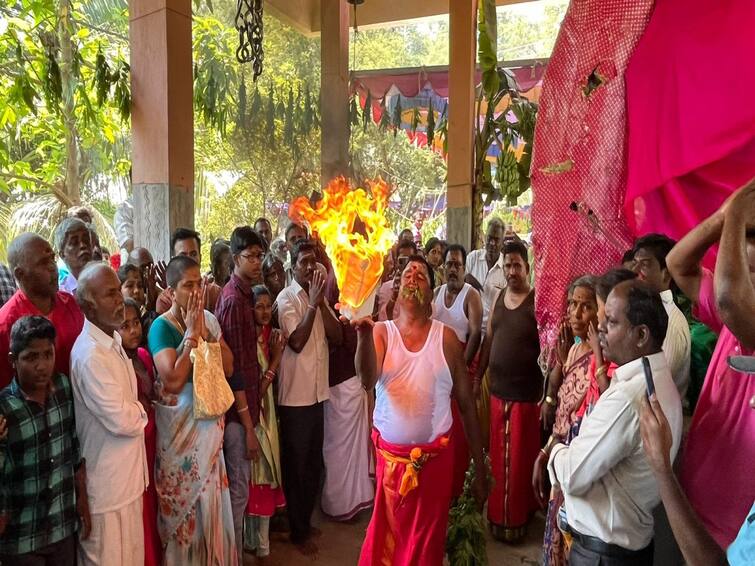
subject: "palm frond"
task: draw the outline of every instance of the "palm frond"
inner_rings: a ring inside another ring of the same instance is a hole
[[[106,217],[97,209],[93,206],[90,205],[89,208],[92,212],[94,226],[100,241],[101,246],[105,247],[112,253],[116,253],[119,249],[116,238],[115,232],[113,227],[112,220]]]
[[[35,193],[20,201],[7,205],[5,212],[8,218],[7,227],[3,249],[0,252],[0,257],[4,262],[7,258],[7,245],[17,236],[25,232],[35,232],[52,243],[52,233],[56,224],[64,216],[66,208],[52,192],[46,193]]]
[[[123,28],[122,22],[127,25],[127,20],[128,0],[86,0],[81,5],[79,9],[80,13],[84,15],[89,23],[99,26],[116,28],[117,27]]]
[[[52,192],[31,194],[22,201],[0,205],[0,225],[7,227],[0,237],[0,261],[7,262],[7,247],[14,238],[25,232],[34,232],[51,242],[55,226],[64,217],[68,207]],[[95,207],[91,205],[87,207],[92,211],[94,225],[100,240],[101,245],[112,251],[118,249],[115,233],[111,221],[99,212]]]

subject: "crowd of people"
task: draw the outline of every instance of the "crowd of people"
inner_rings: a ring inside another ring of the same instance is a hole
[[[263,563],[270,552],[270,530],[283,530],[302,555],[317,556],[320,531],[311,523],[316,502],[331,521],[347,521],[369,507],[373,513],[361,550],[360,565],[438,565],[443,560],[450,507],[465,490],[485,512],[492,537],[505,543],[521,542],[537,509],[545,513],[542,560],[547,565],[752,564],[755,559],[755,380],[746,374],[755,372],[755,239],[755,185],[750,183],[678,243],[659,233],[640,237],[618,266],[603,274],[583,274],[565,290],[564,315],[554,349],[541,352],[530,247],[497,218],[488,220],[484,248],[468,252],[462,245],[431,238],[420,248],[412,230],[404,230],[387,256],[372,315],[353,321],[340,316],[335,272],[322,244],[305,226],[290,222],[279,239],[265,217],[212,243],[209,273],[201,273],[201,235],[181,227],[170,236],[171,261],[157,263],[148,249],[129,247],[111,258],[101,247],[88,210],[76,207],[54,230],[54,245],[32,232],[19,235],[8,247],[8,266],[0,266],[0,560],[3,565],[171,565],[240,564],[249,552]],[[207,371],[224,376],[232,398],[224,415],[200,410],[216,392],[194,386]],[[703,266],[707,251],[720,243],[713,273]],[[684,412],[693,417],[685,435]],[[714,348],[705,332],[719,335]]]

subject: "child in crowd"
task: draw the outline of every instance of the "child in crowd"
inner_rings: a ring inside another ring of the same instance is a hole
[[[145,555],[145,566],[159,566],[162,562],[161,544],[157,527],[157,496],[154,478],[156,443],[156,426],[153,402],[156,398],[154,367],[152,359],[147,349],[140,346],[143,342],[143,330],[140,318],[141,305],[135,300],[127,296],[124,290],[125,285],[131,283],[130,289],[136,289],[132,278],[125,281],[121,278],[125,309],[125,319],[118,331],[121,337],[123,349],[131,360],[136,374],[139,400],[148,414],[148,422],[144,432],[146,453],[149,472],[149,485],[144,495],[143,508]],[[126,265],[122,268],[134,267],[138,276],[140,271],[133,266]]]
[[[76,562],[76,531],[83,540],[90,536],[91,522],[86,485],[86,465],[80,454],[78,438],[74,421],[73,393],[69,377],[55,371],[55,347],[56,331],[52,323],[42,316],[26,316],[18,319],[11,328],[9,358],[15,377],[8,386],[0,390],[0,562],[5,565],[50,564],[73,566]]]
[[[249,500],[247,506],[244,539],[250,550],[256,549],[258,558],[263,558],[269,555],[269,531],[270,517],[274,515],[276,508],[286,505],[281,483],[280,450],[273,389],[272,384],[277,374],[285,344],[284,339],[278,330],[272,329],[272,297],[269,290],[263,284],[253,287],[258,359],[261,377],[259,390],[261,399],[260,418],[255,430],[260,444],[260,459],[252,464],[252,475]]]
[[[146,340],[150,325],[158,315],[154,310],[147,310],[147,296],[145,290],[145,283],[142,272],[138,266],[130,264],[125,264],[119,267],[117,272],[121,285],[121,292],[124,298],[134,301],[138,309],[138,314],[141,324],[142,335],[140,345],[146,347]]]
[[[137,266],[130,264],[124,264],[118,270],[118,276],[121,283],[121,291],[124,299],[131,299],[136,302],[140,310],[144,307],[146,301],[146,297],[144,289],[144,284],[140,270]]]

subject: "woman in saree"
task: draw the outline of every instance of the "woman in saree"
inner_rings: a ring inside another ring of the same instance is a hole
[[[545,505],[545,483],[547,475],[547,465],[552,447],[558,443],[568,444],[578,434],[582,416],[577,414],[591,381],[590,371],[594,371],[594,357],[601,357],[597,334],[597,305],[595,291],[595,277],[583,276],[574,281],[569,288],[568,297],[567,320],[561,326],[557,351],[558,363],[549,376],[546,398],[543,407],[544,422],[547,422],[547,410],[555,408],[555,417],[552,434],[536,460],[533,471],[533,488],[541,506]],[[552,489],[547,506],[543,553],[543,566],[559,566],[567,564],[568,553],[563,536],[557,525],[557,514],[564,500],[560,490]],[[597,367],[604,366],[601,358]]]
[[[158,401],[155,406],[158,441],[156,459],[155,480],[159,503],[158,527],[164,550],[164,565],[199,566],[212,565],[235,566],[239,560],[236,549],[231,505],[222,447],[224,424],[223,417],[199,420],[194,418],[193,367],[189,352],[198,346],[198,340],[220,343],[225,376],[232,374],[233,357],[222,337],[219,324],[213,315],[204,309],[205,297],[199,265],[188,256],[176,256],[167,265],[166,277],[173,301],[170,309],[154,321],[149,332],[148,341],[158,373]]]
[[[282,334],[277,330],[273,329],[271,325],[273,304],[270,291],[264,285],[257,285],[252,290],[254,301],[254,311],[257,341],[257,352],[260,371],[260,418],[255,430],[260,445],[260,457],[252,466],[249,498],[244,525],[244,538],[248,550],[255,550],[260,563],[270,554],[269,532],[270,519],[278,509],[286,506],[281,480],[280,448],[274,396],[272,384],[277,374],[285,344]]]

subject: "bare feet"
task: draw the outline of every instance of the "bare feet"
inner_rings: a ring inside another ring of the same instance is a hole
[[[312,560],[316,560],[318,557],[319,549],[315,543],[310,539],[308,539],[300,543],[294,545],[300,553],[304,555],[312,558]]]

